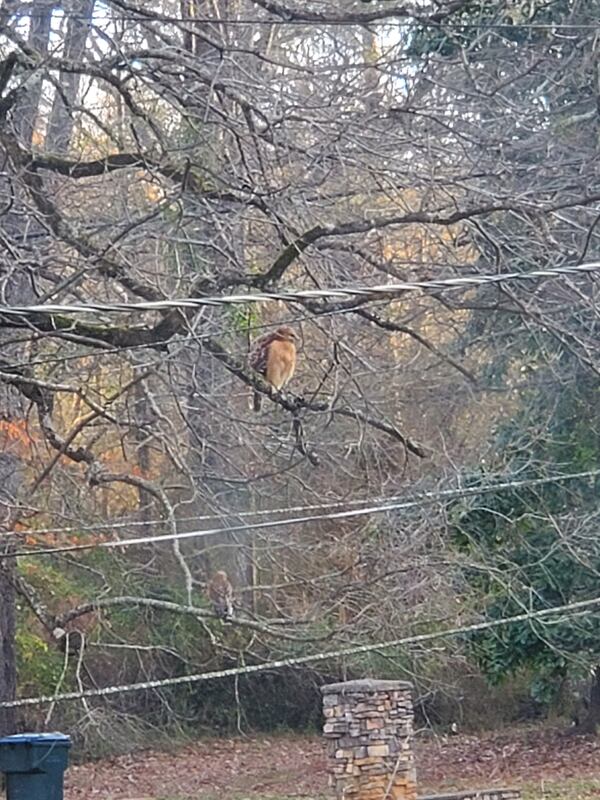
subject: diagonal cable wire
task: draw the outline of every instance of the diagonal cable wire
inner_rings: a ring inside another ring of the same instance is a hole
[[[22,698],[17,700],[0,702],[0,708],[10,708],[30,706],[96,697],[104,697],[138,691],[189,684],[298,666],[365,653],[384,650],[395,647],[424,643],[438,639],[452,637],[495,628],[520,622],[543,619],[557,615],[577,615],[594,607],[600,605],[600,595],[593,598],[535,611],[531,611],[495,620],[489,620],[461,627],[453,628],[364,645],[359,645],[301,656],[287,658],[246,666],[147,681],[44,696]]]
[[[454,277],[421,281],[401,281],[371,286],[358,285],[336,288],[239,294],[220,296],[209,296],[124,303],[49,304],[22,306],[0,305],[0,315],[24,317],[40,314],[50,314],[66,313],[75,314],[91,312],[111,313],[156,311],[211,306],[234,305],[275,301],[290,302],[301,302],[305,300],[342,299],[393,300],[407,292],[422,291],[440,291],[517,282],[528,282],[541,279],[573,276],[590,275],[600,271],[600,262],[587,263],[521,272],[501,273]]]
[[[316,521],[349,519],[411,508],[419,507],[442,500],[473,496],[490,492],[532,487],[578,479],[594,478],[600,476],[600,468],[576,473],[517,481],[510,481],[494,484],[445,490],[438,492],[425,493],[416,499],[373,505],[363,508],[346,510],[337,512],[284,518],[217,528],[190,531],[99,542],[15,551],[0,554],[0,560],[17,557],[31,557],[100,549],[121,549],[143,544],[154,544],[169,541],[178,541],[186,539],[197,539],[216,534],[239,532],[293,525],[302,525]]]
[[[177,517],[177,523],[206,521],[211,520],[225,522],[233,517],[238,519],[260,517],[311,511],[324,511],[337,508],[401,502],[405,503],[417,501],[435,502],[436,499],[446,499],[450,497],[467,496],[464,492],[472,492],[476,487],[457,487],[416,492],[409,494],[378,495],[360,498],[334,499],[328,502],[278,507],[248,511],[225,512]],[[95,532],[102,530],[165,524],[165,517],[144,520],[119,518],[95,523],[58,527],[10,529],[2,532],[2,537],[13,536],[53,534],[69,534],[90,531]],[[523,486],[523,480],[541,480],[554,482],[583,477],[595,477],[596,471],[583,473],[568,473],[537,479],[517,479],[519,473],[494,475],[495,481],[479,486],[477,490],[483,493],[510,485],[516,487]],[[228,529],[223,527],[222,532]]]

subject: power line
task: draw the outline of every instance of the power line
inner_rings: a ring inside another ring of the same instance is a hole
[[[269,516],[280,514],[327,509],[345,506],[353,506],[367,503],[382,502],[387,503],[401,500],[416,499],[424,495],[420,493],[403,498],[399,495],[372,497],[352,500],[334,501],[326,503],[290,506],[271,509],[214,514],[200,515],[176,518],[176,523],[212,520],[226,520],[232,517],[239,518]],[[148,520],[116,520],[95,525],[91,524],[82,526],[13,530],[2,532],[2,538],[7,537],[29,535],[38,535],[52,533],[73,533],[159,524],[165,524],[166,520],[162,517]],[[222,528],[220,532],[227,532],[228,528]]]
[[[406,495],[374,496],[356,499],[334,500],[330,502],[279,507],[270,509],[213,514],[196,515],[176,518],[176,523],[216,520],[224,521],[233,518],[263,517],[307,511],[313,511],[369,504],[414,503],[421,501],[428,503],[455,497],[468,496],[479,493],[485,493],[509,487],[524,488],[531,483],[516,480],[514,476],[504,474],[503,480],[474,487],[457,487],[449,489],[418,492]],[[14,530],[3,531],[2,537],[21,537],[25,535],[66,534],[152,525],[165,524],[165,517],[145,520],[134,520],[118,519],[101,523],[75,526]],[[524,479],[530,481],[559,482],[572,479],[594,477],[600,474],[600,469],[592,472],[567,474],[538,479]],[[231,528],[223,527],[219,532],[227,532]]]
[[[100,549],[123,549],[131,546],[202,538],[217,534],[240,532],[284,526],[309,524],[318,521],[349,519],[417,507],[447,499],[467,497],[498,491],[532,487],[600,476],[600,469],[519,481],[510,481],[494,484],[445,490],[435,493],[424,493],[418,499],[373,505],[365,508],[271,520],[237,525],[226,528],[214,528],[206,530],[197,530],[100,542],[24,550],[0,554],[0,560],[17,557],[32,557]]]
[[[128,303],[51,304],[20,306],[0,305],[0,315],[24,317],[40,314],[55,314],[64,313],[75,314],[92,312],[109,313],[122,313],[170,310],[174,309],[210,307],[277,301],[292,303],[307,300],[322,300],[327,298],[376,300],[380,299],[393,300],[407,292],[432,290],[440,291],[473,287],[569,276],[589,275],[600,271],[600,261],[581,264],[521,272],[484,274],[418,281],[402,281],[372,286],[360,285],[336,288],[242,294],[223,296],[209,296]]]
[[[103,697],[144,690],[196,683],[212,680],[258,673],[271,670],[300,666],[307,664],[388,649],[394,647],[419,644],[438,639],[452,637],[491,629],[516,623],[548,618],[558,614],[578,615],[580,612],[600,605],[600,596],[536,611],[530,611],[496,620],[490,620],[461,627],[452,628],[441,631],[419,634],[371,644],[359,645],[308,655],[275,660],[254,665],[212,671],[164,679],[160,679],[52,695],[22,698],[17,700],[0,702],[0,708],[10,708],[30,706],[96,697]]]
[[[66,362],[86,358],[101,357],[105,355],[111,355],[123,352],[152,349],[165,345],[185,344],[187,342],[200,342],[208,340],[218,335],[231,333],[231,326],[222,327],[205,334],[189,334],[137,344],[103,348],[93,350],[91,344],[88,350],[78,353],[27,361],[15,362],[6,366],[5,371],[18,368],[52,364]],[[241,331],[243,333],[294,324],[315,319],[315,314],[303,314],[292,317],[284,318],[272,323],[264,323],[248,326]],[[333,309],[316,315],[320,319],[354,312],[355,308]],[[382,300],[371,303],[370,307],[384,305],[387,301]],[[70,333],[67,329],[55,333]],[[4,309],[0,306],[0,315]],[[49,332],[45,332],[49,336],[53,335]]]

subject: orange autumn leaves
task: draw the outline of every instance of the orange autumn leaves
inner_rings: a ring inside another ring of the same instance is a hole
[[[146,445],[143,462],[139,456],[139,442],[112,423],[113,418],[129,420],[131,400],[127,388],[131,373],[109,363],[98,367],[94,359],[88,364],[80,363],[79,379],[71,382],[74,388],[82,388],[84,392],[54,391],[50,424],[55,433],[57,443],[66,442],[74,449],[84,447],[90,451],[99,465],[112,475],[154,480],[161,474],[163,454]],[[45,527],[54,516],[53,509],[62,510],[65,488],[70,484],[75,492],[80,492],[91,517],[120,517],[139,509],[140,497],[139,488],[117,480],[105,485],[88,486],[86,479],[87,463],[77,463],[48,442],[34,406],[30,406],[23,416],[0,419],[0,447],[2,452],[14,454],[21,472],[20,490],[33,512],[25,512],[25,518],[30,518],[28,529]],[[94,408],[106,407],[111,420],[91,412],[87,397],[91,399]],[[46,544],[53,542],[53,537],[49,535],[43,539]],[[40,543],[37,537],[25,544]],[[75,537],[73,543],[82,541],[80,537]]]
[[[4,452],[11,452],[20,457],[25,457],[31,448],[32,440],[27,429],[27,424],[25,420],[18,419],[16,420],[0,419],[0,449]]]

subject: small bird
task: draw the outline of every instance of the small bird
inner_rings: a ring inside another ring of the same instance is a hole
[[[287,326],[280,326],[273,332],[264,335],[255,341],[249,354],[248,361],[251,368],[258,373],[272,386],[278,391],[285,387],[293,376],[296,364],[296,342],[298,338],[294,330]],[[254,392],[254,410],[258,412],[261,407],[262,395],[258,392]]]
[[[230,621],[233,616],[233,588],[225,571],[217,571],[209,581],[207,589],[208,596],[212,603],[216,615],[226,621]]]

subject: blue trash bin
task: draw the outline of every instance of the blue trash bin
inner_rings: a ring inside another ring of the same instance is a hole
[[[68,735],[43,733],[41,734],[21,734],[0,738],[0,771],[6,775],[6,800],[63,800],[63,777],[68,764],[68,754],[71,743]]]

